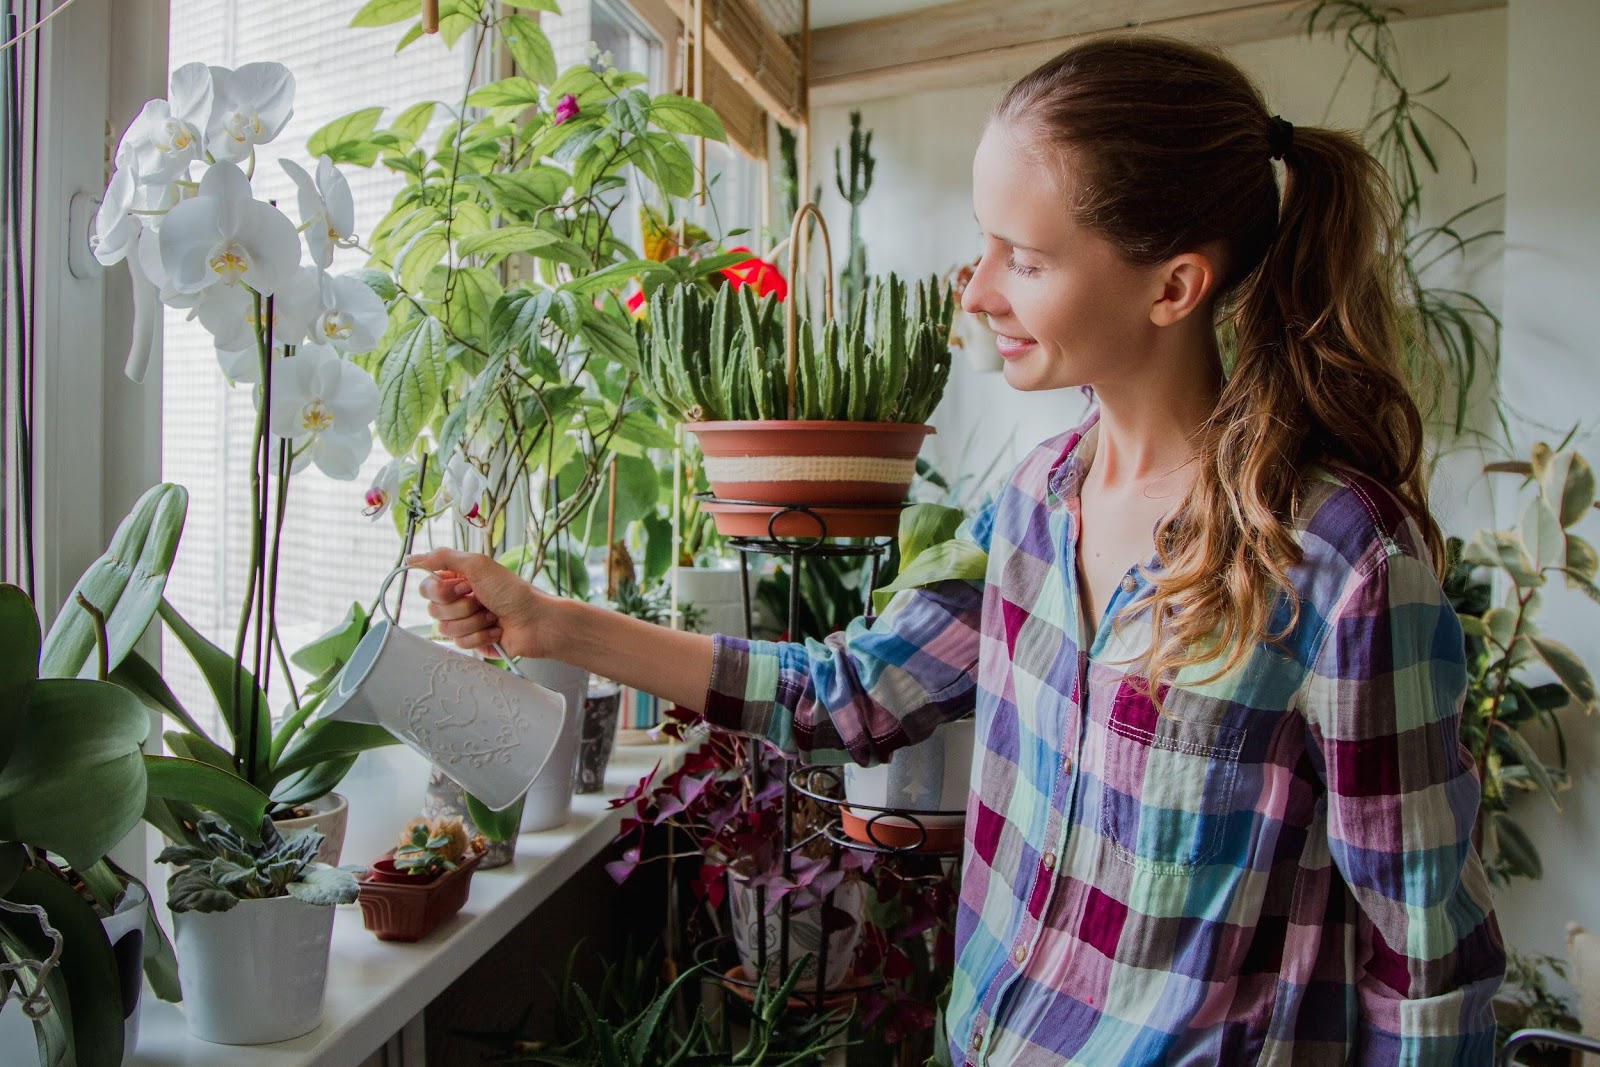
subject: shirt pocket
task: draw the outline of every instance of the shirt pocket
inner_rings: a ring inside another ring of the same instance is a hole
[[[1238,727],[1158,712],[1142,688],[1125,680],[1120,687],[1106,719],[1100,829],[1118,859],[1146,872],[1185,874],[1212,861],[1218,855],[1233,807],[1234,789],[1246,732]]]

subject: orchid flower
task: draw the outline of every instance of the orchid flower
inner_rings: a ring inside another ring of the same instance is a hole
[[[254,199],[248,179],[236,165],[219,161],[208,170],[195,197],[181,201],[168,212],[160,227],[160,261],[177,294],[197,293],[215,284],[246,286],[266,297],[289,283],[299,263],[301,248],[293,223],[273,206]]]
[[[330,266],[337,248],[351,247],[355,225],[355,209],[351,189],[345,177],[334,165],[330,157],[324,155],[319,159],[315,180],[301,167],[289,159],[280,160],[280,165],[296,183],[302,226],[312,261],[325,270]]]
[[[311,462],[335,480],[354,481],[372,446],[370,425],[378,412],[379,396],[377,385],[366,371],[324,347],[312,346],[275,364],[269,415],[270,428],[277,437],[292,441],[295,456],[293,470],[297,472]]]
[[[459,523],[481,527],[486,524],[480,510],[481,498],[487,484],[484,474],[473,462],[458,453],[451,457],[441,478],[440,489],[440,499],[454,508]]]
[[[269,62],[247,63],[235,70],[218,67],[209,68],[216,89],[206,128],[206,146],[212,157],[219,162],[238,162],[250,157],[255,147],[272,141],[282,130],[292,115],[295,80],[291,72],[281,64]]]
[[[366,492],[364,514],[375,521],[387,512],[398,494],[401,470],[401,459],[392,459],[379,470],[372,484]]]
[[[309,329],[308,345],[330,345],[343,352],[357,354],[372,351],[387,329],[387,311],[382,299],[357,277],[349,276],[333,277],[319,271],[320,283]]]
[[[240,286],[211,286],[199,295],[195,313],[201,324],[212,336],[219,352],[247,351],[252,361],[256,359],[259,326],[270,324],[272,344],[279,347],[295,347],[304,343],[313,319],[319,312],[319,287],[324,276],[319,268],[307,266],[295,272],[288,283],[270,299],[262,298],[259,318],[255,294]],[[230,373],[232,381],[255,381],[255,376],[241,377]],[[270,307],[270,323],[262,322]]]
[[[175,70],[171,77],[169,99],[149,100],[125,133],[116,153],[115,162],[119,169],[128,169],[139,184],[165,185],[186,177],[191,163],[202,159],[204,151],[203,130],[214,103],[214,89],[211,70],[201,63],[189,63]]]

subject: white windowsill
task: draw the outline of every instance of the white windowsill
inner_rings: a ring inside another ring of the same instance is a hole
[[[380,942],[364,928],[358,903],[337,908],[322,1025],[302,1037],[270,1045],[241,1047],[212,1044],[191,1036],[178,1005],[158,1001],[146,988],[141,1010],[141,1032],[132,1067],[211,1067],[224,1062],[231,1067],[350,1067],[374,1053],[484,954],[605,848],[615,836],[623,812],[608,809],[609,801],[637,783],[659,760],[671,767],[683,754],[682,744],[616,746],[602,793],[575,796],[572,820],[560,829],[520,836],[512,865],[474,874],[470,897],[460,914],[416,944]]]

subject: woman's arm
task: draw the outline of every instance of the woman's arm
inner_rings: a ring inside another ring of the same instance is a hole
[[[1356,1062],[1366,1065],[1488,1063],[1493,1059],[1494,1023],[1489,1000],[1503,977],[1505,957],[1484,870],[1471,838],[1481,794],[1473,762],[1457,734],[1466,680],[1461,627],[1430,567],[1415,557],[1392,548],[1369,571],[1352,578],[1327,632],[1304,693],[1311,754],[1326,785],[1328,847],[1361,912],[1356,918],[1360,949],[1357,994],[1363,1023]]]

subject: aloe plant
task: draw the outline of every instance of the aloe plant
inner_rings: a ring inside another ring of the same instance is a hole
[[[950,371],[949,334],[954,305],[950,290],[933,278],[910,287],[893,274],[874,280],[848,319],[830,318],[819,322],[803,314],[796,317],[797,362],[793,414],[789,414],[785,324],[779,301],[757,297],[746,287],[723,287],[713,296],[688,286],[658,289],[651,299],[652,334],[642,348],[641,378],[648,392],[668,410],[689,421],[794,419],[809,420],[924,423],[941,399]]]

